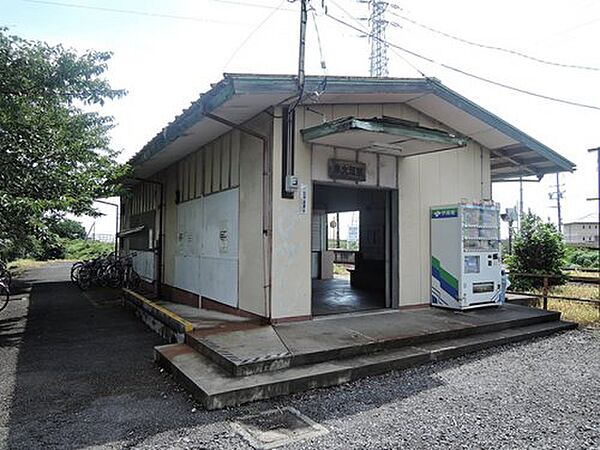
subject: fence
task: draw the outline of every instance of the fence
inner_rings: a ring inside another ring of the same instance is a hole
[[[570,301],[594,305],[598,308],[598,312],[600,316],[600,300],[591,299],[567,296],[551,295],[549,292],[550,283],[548,282],[552,279],[566,279],[569,281],[581,283],[582,282],[594,284],[598,284],[600,290],[600,277],[582,277],[566,275],[538,274],[528,273],[512,273],[513,276],[529,278],[539,278],[543,279],[542,293],[513,291],[506,291],[510,294],[531,296],[534,297],[541,298],[543,302],[543,309],[547,311],[548,303],[548,299],[552,299]],[[585,282],[581,280],[585,278]]]

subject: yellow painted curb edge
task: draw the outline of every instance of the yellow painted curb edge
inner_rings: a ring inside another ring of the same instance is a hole
[[[152,308],[157,310],[171,319],[177,322],[183,326],[186,332],[191,332],[193,329],[193,324],[186,320],[169,310],[155,303],[141,295],[127,288],[123,288],[122,291],[134,297],[140,301],[146,304]]]

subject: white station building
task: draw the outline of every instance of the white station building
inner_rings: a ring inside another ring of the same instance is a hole
[[[438,205],[491,200],[493,182],[574,170],[574,164],[546,146],[435,80],[355,77],[307,77],[302,101],[297,103],[298,85],[294,76],[228,74],[161,131],[131,159],[135,180],[131,195],[122,199],[121,244],[123,251],[134,253],[134,266],[146,282],[171,301],[279,322],[309,319],[316,315],[386,308],[407,308],[430,303],[431,286],[430,207]],[[352,232],[356,247],[342,250],[328,236],[329,228],[341,225],[330,219],[351,212],[357,225]],[[348,264],[350,276],[333,276],[333,262]]]

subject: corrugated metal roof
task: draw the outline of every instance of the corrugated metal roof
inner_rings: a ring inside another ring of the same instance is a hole
[[[325,78],[310,76],[306,78],[305,93],[320,92],[317,102],[324,104],[355,103],[404,103],[492,150],[492,176],[495,181],[522,176],[536,176],[540,179],[544,174],[575,170],[575,165],[555,151],[483,108],[443,85],[439,80],[431,78],[382,78],[337,76]],[[207,118],[205,113],[211,113],[240,124],[269,108],[293,100],[298,90],[296,78],[291,75],[225,74],[223,80],[216,84],[159,133],[130,160],[138,176],[148,176],[172,163],[229,130],[227,126]]]

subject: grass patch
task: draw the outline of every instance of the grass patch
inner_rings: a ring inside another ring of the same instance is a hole
[[[71,240],[65,242],[65,259],[72,260],[86,260],[110,253],[114,251],[114,244],[90,240]]]
[[[591,325],[600,326],[600,309],[598,305],[567,300],[553,299],[548,299],[548,309],[555,311],[561,312],[561,316],[564,320],[576,322],[583,325]],[[559,286],[555,286],[549,289],[549,295],[553,295],[595,300],[600,300],[600,286],[596,285],[580,283],[569,283]],[[543,307],[543,300],[539,297],[532,305],[540,308]],[[535,294],[541,294],[541,290],[535,290]]]
[[[600,309],[595,305],[571,301],[554,299],[548,299],[548,309],[554,311],[560,312],[563,320],[574,322],[587,326],[591,325],[596,326],[600,326]],[[544,303],[541,299],[537,299],[531,306],[542,308]]]
[[[23,274],[27,270],[33,268],[42,267],[51,261],[39,261],[32,259],[18,259],[8,263],[8,268],[13,276],[19,276]]]

